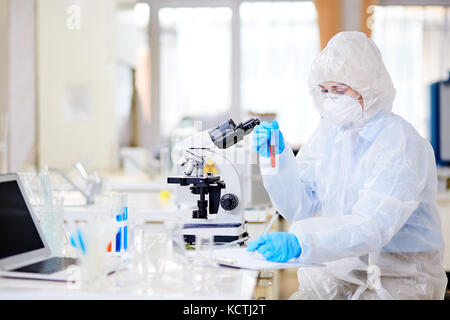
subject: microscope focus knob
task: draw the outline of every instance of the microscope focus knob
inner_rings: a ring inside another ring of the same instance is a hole
[[[237,196],[231,193],[227,193],[229,194],[225,194],[221,197],[220,204],[223,209],[227,211],[230,211],[234,209],[238,206],[239,202],[239,200]]]

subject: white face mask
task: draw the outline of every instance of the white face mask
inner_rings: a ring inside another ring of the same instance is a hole
[[[357,100],[346,95],[326,94],[323,98],[321,107],[322,107],[325,117],[327,118],[335,124],[339,126],[347,125],[353,122],[357,122],[362,119],[362,109],[360,104]]]

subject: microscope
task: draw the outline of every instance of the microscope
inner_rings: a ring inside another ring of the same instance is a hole
[[[240,172],[236,165],[233,153],[223,151],[243,140],[245,136],[252,132],[254,127],[260,123],[259,119],[254,118],[238,125],[231,119],[211,130],[207,130],[187,138],[182,143],[175,146],[174,150],[182,153],[179,163],[184,170],[182,175],[167,177],[168,184],[177,184],[181,186],[190,186],[190,192],[199,197],[196,204],[196,208],[192,213],[192,218],[184,223],[183,234],[185,242],[192,244],[196,242],[197,237],[207,237],[215,243],[244,242],[248,236],[247,229],[247,223],[244,216],[244,195]],[[206,159],[212,160],[220,175],[209,173],[203,173]],[[221,175],[226,178],[221,179]]]

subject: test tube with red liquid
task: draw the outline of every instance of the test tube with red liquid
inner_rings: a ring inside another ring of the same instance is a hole
[[[275,144],[275,129],[272,129],[271,131],[270,148],[270,157],[271,167],[274,168],[276,167],[276,161]]]

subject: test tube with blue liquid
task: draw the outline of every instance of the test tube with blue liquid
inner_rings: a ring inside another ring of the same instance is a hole
[[[113,193],[112,200],[112,205],[113,215],[116,222],[118,226],[118,230],[115,237],[110,246],[108,246],[108,251],[119,253],[127,251],[128,243],[128,195],[124,193]]]

